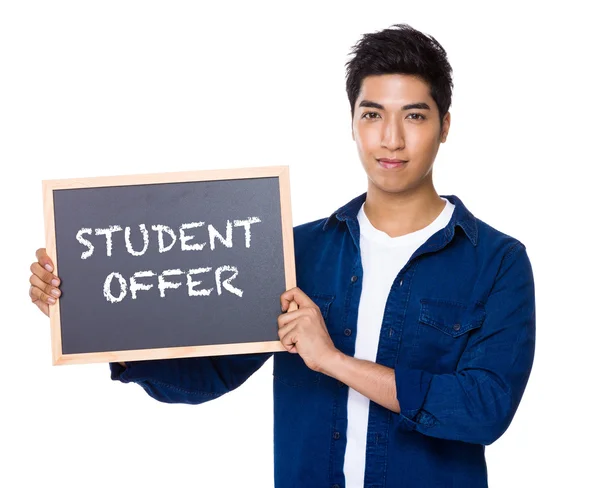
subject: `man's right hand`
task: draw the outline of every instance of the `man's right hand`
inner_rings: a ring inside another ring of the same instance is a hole
[[[55,304],[61,293],[59,288],[60,284],[60,280],[57,276],[53,274],[54,268],[53,262],[48,256],[45,248],[41,248],[36,251],[37,261],[32,263],[30,269],[31,270],[29,295],[33,303],[47,316],[49,316],[49,306]]]

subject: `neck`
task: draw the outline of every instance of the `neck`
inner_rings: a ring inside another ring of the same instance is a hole
[[[365,213],[372,225],[392,237],[402,236],[422,229],[433,222],[440,214],[445,205],[445,201],[441,199],[432,185],[431,186],[409,191],[397,193],[387,193],[375,188],[369,187],[364,208]]]

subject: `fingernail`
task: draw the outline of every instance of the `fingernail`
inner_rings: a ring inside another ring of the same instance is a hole
[[[58,287],[59,285],[59,281],[57,279],[53,279],[52,282],[51,282],[53,286]]]
[[[52,272],[53,270],[52,266],[48,264],[47,264],[44,266],[47,271]]]
[[[51,295],[52,294],[57,297],[60,296],[60,291],[56,289],[52,289],[51,291]]]
[[[50,297],[47,299],[48,303],[53,304],[57,301],[56,300],[55,298]]]

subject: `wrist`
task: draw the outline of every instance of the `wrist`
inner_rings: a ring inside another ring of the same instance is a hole
[[[320,367],[319,372],[338,379],[338,374],[340,370],[343,366],[344,361],[348,356],[336,349],[330,353]]]

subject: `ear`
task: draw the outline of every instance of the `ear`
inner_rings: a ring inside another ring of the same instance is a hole
[[[352,140],[355,141],[355,137],[353,123],[353,116],[351,119],[351,128]]]
[[[447,112],[445,116],[443,117],[440,138],[441,143],[445,143],[448,135],[451,121],[451,117],[450,112]]]

